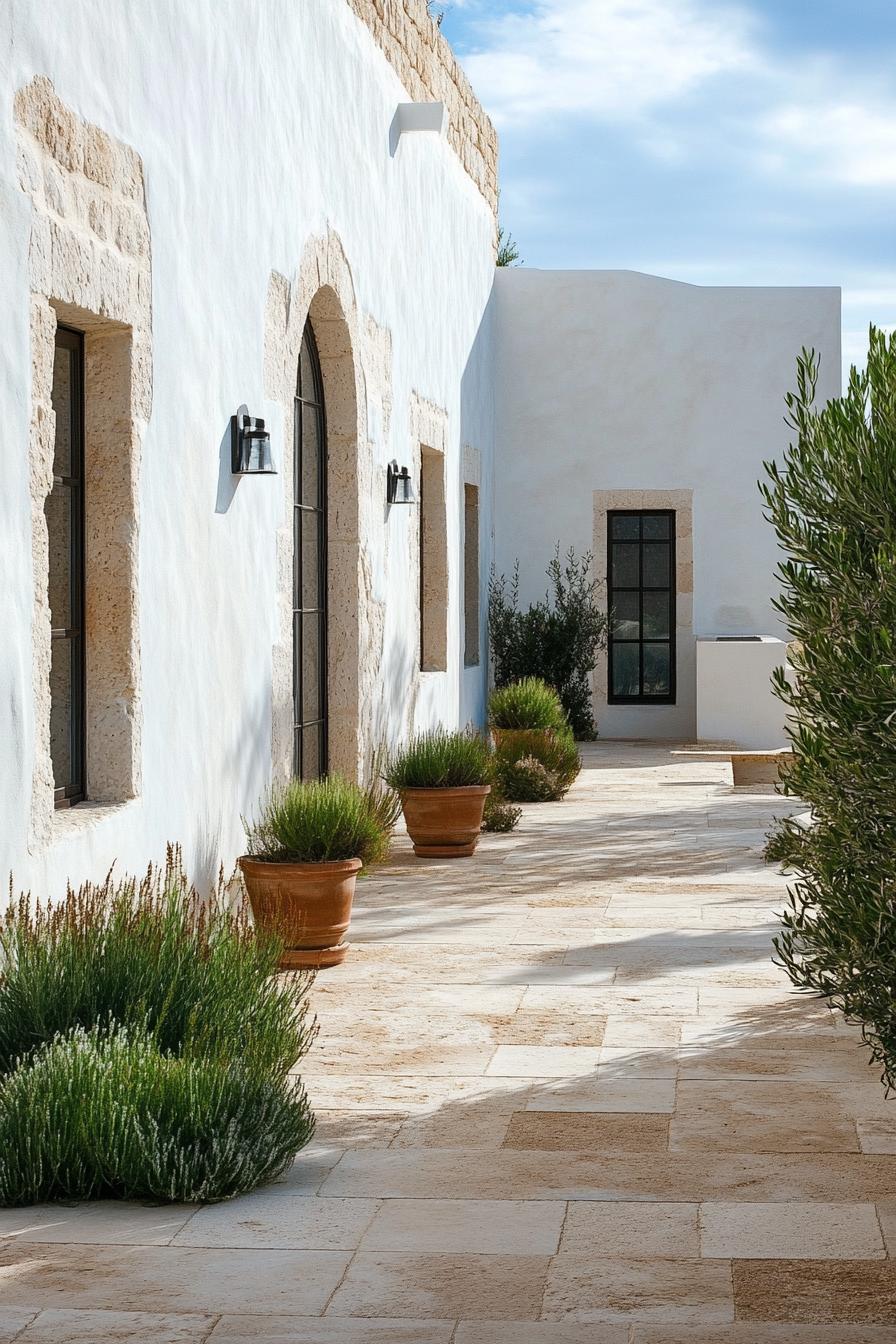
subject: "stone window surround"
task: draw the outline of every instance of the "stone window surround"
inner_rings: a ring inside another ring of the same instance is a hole
[[[49,79],[39,75],[17,92],[14,105],[20,186],[32,202],[28,266],[31,295],[31,422],[29,446],[34,588],[33,651],[34,755],[30,847],[37,852],[58,838],[92,826],[140,793],[142,720],[138,600],[139,480],[142,441],[151,411],[151,261],[142,162],[131,148],[80,118],[58,98]],[[85,333],[85,615],[88,803],[56,813],[50,742],[50,678],[49,545],[44,503],[52,485],[55,432],[52,391],[55,332],[59,322]]]
[[[481,611],[480,507],[481,487],[481,456],[478,450],[470,445],[465,445],[463,456],[464,540],[464,667],[469,668],[480,667],[482,662]],[[467,508],[470,501],[475,515],[474,547],[469,546],[470,536],[468,525]],[[475,594],[474,603],[470,603],[471,594]],[[471,609],[475,604],[475,616]],[[468,656],[472,648],[473,657]]]
[[[608,594],[606,570],[608,513],[617,510],[672,510],[675,514],[676,594],[676,683],[680,690],[686,679],[683,662],[693,663],[693,491],[689,489],[659,490],[616,489],[593,492],[593,544],[595,575],[598,581],[597,599],[600,610],[607,612]],[[599,720],[608,706],[608,667],[606,649],[599,653],[593,676],[593,693],[596,716]],[[639,703],[628,708],[650,713],[671,708],[668,704]]]
[[[417,584],[418,638],[416,665],[421,679],[447,672],[450,577],[447,540],[447,481],[448,411],[414,392],[410,402],[409,427],[412,463],[412,478],[420,482],[424,450],[440,458],[442,466],[442,505],[441,526],[436,565],[424,570],[424,604],[430,608],[432,628],[437,632],[429,651],[424,651],[419,644],[422,623],[419,617],[420,590]],[[422,540],[423,510],[417,506],[409,529],[410,561],[409,574],[418,575]]]

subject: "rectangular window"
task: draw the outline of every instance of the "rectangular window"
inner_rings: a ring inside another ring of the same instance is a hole
[[[52,487],[44,503],[49,545],[48,592],[52,634],[50,684],[51,697],[50,734],[56,808],[70,806],[85,797],[84,505],[84,470],[83,335],[60,325],[56,331],[51,402],[55,413],[55,439]]]
[[[442,453],[423,445],[421,449],[421,465],[419,503],[420,548],[419,554],[420,666],[425,671],[447,669],[447,636],[448,580],[444,458]]]
[[[479,596],[480,583],[479,562],[479,489],[474,484],[464,484],[464,666],[477,666],[480,661],[479,635],[480,619]]]
[[[608,655],[609,680],[608,703],[674,704],[675,700],[675,513],[670,510],[635,511],[623,510],[608,513],[608,603],[611,615]]]

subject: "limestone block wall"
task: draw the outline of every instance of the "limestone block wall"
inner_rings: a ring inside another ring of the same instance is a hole
[[[427,8],[426,0],[347,0],[355,13],[365,22],[414,101],[443,101],[448,111],[448,136],[465,169],[492,209],[497,212],[498,185],[497,176],[498,142],[494,127],[477,100],[470,84]]]

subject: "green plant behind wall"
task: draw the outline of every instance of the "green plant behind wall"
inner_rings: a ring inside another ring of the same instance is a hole
[[[819,359],[805,350],[798,362],[797,392],[787,398],[794,439],[781,465],[766,463],[767,480],[761,485],[766,511],[786,555],[778,569],[783,591],[777,604],[796,643],[791,646],[792,684],[778,673],[774,688],[792,715],[793,760],[784,773],[784,790],[810,805],[815,824],[804,830],[789,821],[771,847],[796,873],[777,951],[795,984],[826,996],[861,1026],[888,1087],[896,1086],[896,613],[896,337],[871,328],[867,369],[851,372],[846,393],[820,409],[815,403]]]
[[[590,681],[599,651],[606,647],[608,620],[598,606],[590,553],[577,557],[572,547],[561,562],[559,542],[546,571],[551,585],[544,598],[521,611],[519,604],[519,562],[515,566],[510,582],[492,571],[489,588],[489,634],[495,685],[500,688],[529,677],[538,677],[556,690],[576,738],[590,740],[596,736]]]

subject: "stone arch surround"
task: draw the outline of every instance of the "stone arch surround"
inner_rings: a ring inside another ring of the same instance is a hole
[[[31,306],[31,418],[29,452],[34,585],[33,658],[34,757],[29,848],[40,853],[64,830],[94,824],[103,805],[123,803],[141,794],[142,719],[138,585],[140,468],[143,442],[152,406],[152,292],[151,249],[142,160],[133,148],[80,117],[59,98],[50,79],[38,74],[16,93],[13,110],[17,143],[19,183],[32,205],[28,266]],[[54,814],[54,784],[50,748],[50,676],[49,541],[43,506],[52,484],[55,422],[51,396],[55,331],[61,321],[85,332],[85,390],[87,790],[92,806]]]
[[[354,779],[363,779],[373,752],[373,703],[383,641],[383,610],[375,600],[365,537],[374,497],[374,470],[366,420],[367,394],[361,360],[363,333],[350,269],[339,237],[331,231],[308,242],[294,281],[272,272],[268,289],[265,331],[265,393],[280,406],[284,431],[281,469],[283,518],[277,537],[277,573],[278,637],[273,650],[272,687],[272,777],[279,782],[289,777],[292,767],[293,735],[292,698],[292,527],[293,471],[292,448],[293,399],[297,362],[306,319],[312,322],[320,359],[326,414],[328,470],[328,687],[330,768]]]

